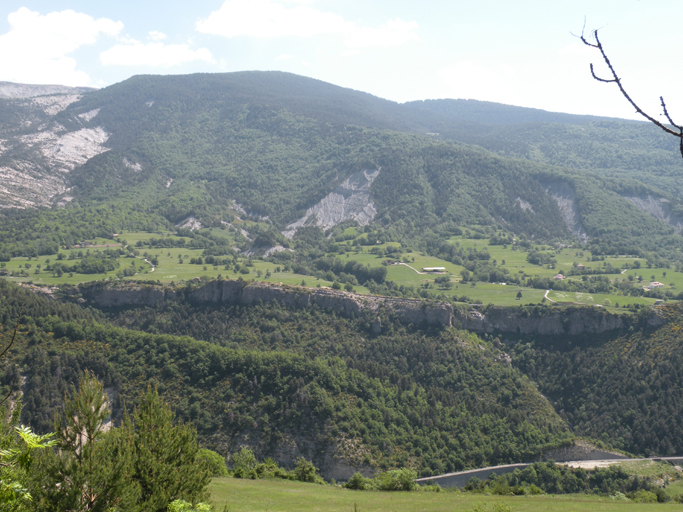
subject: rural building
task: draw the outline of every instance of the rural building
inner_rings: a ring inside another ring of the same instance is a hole
[[[652,289],[665,286],[663,283],[655,281],[654,281],[650,283],[649,288],[650,289]]]
[[[555,280],[564,280],[565,278],[566,277],[562,274],[557,274],[552,278]]]
[[[578,264],[576,267],[577,269],[582,270],[586,268],[585,265],[581,264]]]
[[[446,271],[445,267],[423,267],[422,270],[424,272],[444,272]]]

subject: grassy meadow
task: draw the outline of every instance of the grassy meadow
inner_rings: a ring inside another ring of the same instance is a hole
[[[475,511],[480,512],[544,512],[548,511],[569,512],[597,511],[618,512],[640,512],[660,510],[680,510],[681,504],[643,504],[613,500],[609,498],[590,495],[493,496],[456,492],[394,492],[354,491],[337,487],[279,480],[243,480],[227,478],[214,478],[210,486],[211,499],[220,511],[226,504],[230,512],[412,512],[420,511],[439,512]]]
[[[46,266],[57,261],[57,256],[31,258],[14,258],[3,265],[12,280],[43,285],[73,284],[104,279],[117,279],[117,273],[128,266],[135,266],[136,275],[124,279],[147,279],[167,283],[180,283],[197,277],[215,279],[220,277],[234,279],[239,278],[292,285],[331,286],[332,282],[310,276],[282,271],[283,265],[244,255],[238,257],[238,263],[249,270],[248,274],[214,265],[190,263],[191,259],[202,256],[202,249],[175,248],[148,248],[135,246],[152,238],[168,237],[181,238],[172,233],[129,232],[121,234],[118,239],[96,239],[91,247],[59,250],[67,264],[70,253],[91,253],[121,246],[122,241],[139,251],[138,257],[122,256],[119,260],[120,266],[115,271],[99,274],[64,274],[60,278],[45,270]],[[403,264],[387,265],[387,280],[417,290],[426,286],[432,292],[447,298],[466,298],[471,302],[509,306],[541,303],[545,297],[552,302],[568,302],[612,308],[636,304],[647,305],[655,303],[653,298],[624,296],[619,293],[586,293],[551,291],[535,289],[501,283],[459,282],[463,267],[418,251],[402,251],[401,258]],[[471,239],[458,236],[450,239],[450,243],[466,248],[487,249],[491,256],[491,262],[507,270],[509,274],[527,277],[551,277],[560,272],[568,274],[575,264],[583,264],[587,267],[598,268],[608,263],[618,269],[639,264],[641,268],[631,268],[619,274],[608,274],[611,281],[631,279],[638,285],[647,286],[652,280],[665,283],[665,289],[683,290],[683,274],[669,269],[648,269],[644,260],[627,256],[606,258],[602,261],[592,261],[591,253],[570,248],[557,249],[545,246],[533,246],[536,250],[553,256],[557,261],[556,266],[534,265],[527,261],[527,252],[515,245],[490,245],[486,239]],[[360,247],[352,245],[352,239],[338,244],[338,252],[330,254],[343,260],[353,260],[373,267],[383,265],[389,257],[384,254],[389,246],[400,247],[394,242]],[[451,288],[437,285],[434,281],[440,275],[421,272],[423,267],[444,267],[452,282]],[[220,232],[220,236],[231,239],[235,236],[231,231],[214,228],[212,232]],[[364,286],[354,286],[354,292],[369,293]],[[356,228],[349,228],[344,234],[356,236]],[[156,256],[158,263],[155,269],[148,261]],[[583,276],[568,276],[569,280],[580,280]],[[364,233],[357,238],[368,237]]]

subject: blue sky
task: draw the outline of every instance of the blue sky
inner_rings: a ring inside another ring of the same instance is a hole
[[[406,0],[166,0],[162,2],[142,0],[2,0],[0,7],[0,81],[78,85],[103,87],[137,74],[174,74],[252,70],[284,70],[367,92],[399,102],[432,98],[470,98],[563,112],[634,118],[633,110],[611,85],[597,83],[589,77],[588,63],[601,61],[570,34],[581,32],[585,17],[588,29],[601,28],[601,38],[632,96],[658,116],[660,95],[664,95],[675,119],[683,119],[683,93],[679,92],[683,77],[677,49],[683,13],[683,2],[676,0],[595,0],[591,1],[521,0],[514,1]]]

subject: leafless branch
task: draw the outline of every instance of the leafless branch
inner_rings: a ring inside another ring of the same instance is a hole
[[[602,44],[599,39],[598,30],[592,32],[595,43],[589,41],[585,34],[585,24],[584,29],[579,37],[586,46],[597,49],[600,53],[613,78],[603,78],[596,75],[593,63],[590,64],[590,68],[591,74],[595,80],[606,83],[616,83],[621,93],[634,108],[636,112],[666,132],[678,138],[681,155],[683,158],[683,126],[676,124],[672,119],[668,111],[663,97],[659,97],[664,114],[670,125],[676,129],[673,129],[662,123],[642,110],[629,95],[624,88],[621,79],[617,74],[613,66],[605,52]]]

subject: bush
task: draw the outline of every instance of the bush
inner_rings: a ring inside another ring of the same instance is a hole
[[[197,456],[197,461],[209,470],[211,476],[215,477],[218,476],[227,476],[228,474],[225,459],[220,454],[208,449],[199,449]]]
[[[302,457],[297,460],[296,466],[294,470],[294,475],[296,480],[304,482],[317,483],[322,483],[324,482],[321,477],[317,473],[317,468],[309,461]]]
[[[637,503],[657,503],[658,499],[656,494],[647,490],[641,489],[632,494],[631,497],[632,500]]]
[[[169,504],[168,508],[168,512],[213,512],[213,507],[206,503],[200,503],[193,505],[190,503],[183,500],[175,500]]]
[[[374,489],[374,483],[372,479],[367,478],[363,477],[362,473],[356,472],[343,487],[350,489],[357,490],[370,490]]]
[[[417,484],[415,481],[417,478],[417,472],[411,469],[404,468],[402,469],[391,470],[378,476],[375,480],[376,480],[375,486],[380,490],[389,491],[412,491],[417,488]]]
[[[242,474],[247,474],[256,467],[257,461],[253,451],[248,448],[244,447],[240,451],[233,454],[231,458],[236,477],[243,477]]]

